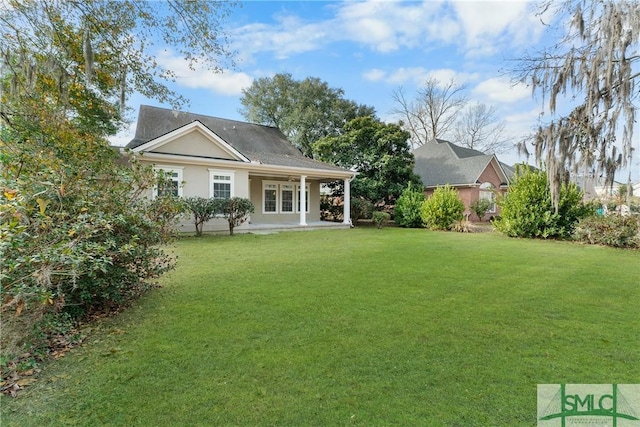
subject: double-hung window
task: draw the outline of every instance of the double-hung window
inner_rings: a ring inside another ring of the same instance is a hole
[[[294,212],[294,192],[295,186],[292,184],[281,184],[280,187],[281,213],[290,213]]]
[[[168,196],[181,197],[183,188],[182,184],[183,168],[179,167],[161,166],[156,166],[154,169],[158,176],[158,181],[154,187],[154,191],[153,194],[154,198]]]
[[[263,183],[263,209],[264,213],[277,213],[278,209],[278,197],[277,199],[278,191],[278,184],[268,183]]]
[[[210,194],[210,198],[217,199],[231,199],[234,195],[234,171],[226,171],[213,169],[209,169]]]

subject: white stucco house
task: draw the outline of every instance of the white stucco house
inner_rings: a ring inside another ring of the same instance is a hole
[[[350,181],[355,177],[355,172],[305,157],[277,128],[144,105],[140,107],[135,135],[125,148],[140,155],[139,160],[167,173],[172,184],[162,189],[156,188],[148,197],[156,197],[159,191],[170,191],[181,197],[196,196],[214,198],[242,197],[250,199],[256,208],[249,221],[237,228],[237,232],[274,229],[308,229],[326,226],[337,226],[348,227],[350,222]],[[339,224],[320,221],[320,190],[323,183],[342,180],[345,187],[344,222]],[[228,224],[222,219],[215,219],[205,224],[205,232],[228,231]],[[182,225],[184,231],[193,231],[193,224],[186,218]]]

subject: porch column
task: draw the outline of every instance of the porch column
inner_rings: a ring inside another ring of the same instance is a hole
[[[351,224],[350,209],[350,183],[351,179],[344,179],[344,189],[343,212],[343,219],[344,217],[343,224]]]
[[[307,226],[306,219],[306,176],[301,174],[300,179],[300,194],[299,198],[300,208],[300,214],[299,225],[303,226]]]

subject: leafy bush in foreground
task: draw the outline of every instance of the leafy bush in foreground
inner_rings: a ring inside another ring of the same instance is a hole
[[[424,223],[432,230],[450,230],[454,224],[462,220],[465,207],[463,202],[459,199],[457,190],[447,184],[445,187],[437,187],[432,196],[427,199],[423,204],[421,208],[421,217]]]
[[[397,202],[395,208],[395,222],[398,226],[412,228],[419,228],[423,226],[423,221],[421,215],[421,207],[425,200],[424,191],[421,186],[412,186],[411,181],[402,193]]]
[[[96,311],[114,309],[145,291],[149,286],[147,280],[158,277],[175,266],[173,258],[167,255],[160,245],[167,242],[179,209],[169,200],[150,200],[142,196],[153,186],[155,178],[152,169],[140,166],[134,161],[129,165],[119,164],[112,149],[98,146],[91,149],[95,162],[69,162],[60,166],[53,160],[42,159],[39,168],[24,175],[3,160],[0,177],[0,255],[2,350],[4,354],[17,352],[22,344],[27,344],[31,333],[45,314],[64,316],[77,319]],[[37,161],[38,152],[29,152],[33,159]]]
[[[390,219],[390,214],[386,212],[376,211],[372,213],[372,220],[378,229],[380,229],[387,225]]]
[[[255,208],[252,202],[248,198],[235,197],[228,199],[216,200],[217,212],[220,212],[228,222],[230,235],[234,235],[234,228],[240,225],[246,221],[251,213],[253,213]]]
[[[188,197],[183,200],[185,210],[189,211],[192,215],[195,227],[196,236],[202,236],[204,223],[215,217],[216,213],[219,208],[217,200],[209,198],[199,197]]]
[[[476,200],[470,204],[471,211],[475,213],[479,220],[481,222],[483,218],[488,210],[492,207],[493,203],[491,200],[485,199],[479,198],[481,199]]]
[[[640,240],[638,219],[632,216],[609,215],[607,216],[591,216],[580,220],[575,228],[574,239],[581,242],[624,248],[640,248]]]
[[[370,218],[373,210],[373,205],[370,201],[360,197],[355,197],[350,200],[350,209],[351,219],[354,224],[357,223],[357,220]]]
[[[525,167],[521,167],[517,171],[506,195],[498,198],[498,204],[500,208],[500,218],[494,221],[494,226],[503,233],[512,237],[541,238],[566,238],[571,236],[578,220],[588,214],[590,210],[582,201],[583,193],[574,183],[562,184],[560,191],[558,208],[557,213],[553,206],[546,172]]]

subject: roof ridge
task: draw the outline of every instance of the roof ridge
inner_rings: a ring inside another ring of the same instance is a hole
[[[246,125],[258,126],[273,129],[279,129],[275,126],[267,125],[251,122],[234,119],[230,119],[217,116],[207,115],[206,114],[194,113],[190,111],[179,110],[149,105],[141,104],[139,110],[140,112],[143,108],[148,109],[153,109],[166,111],[188,115],[202,117],[219,120],[238,123]]]

